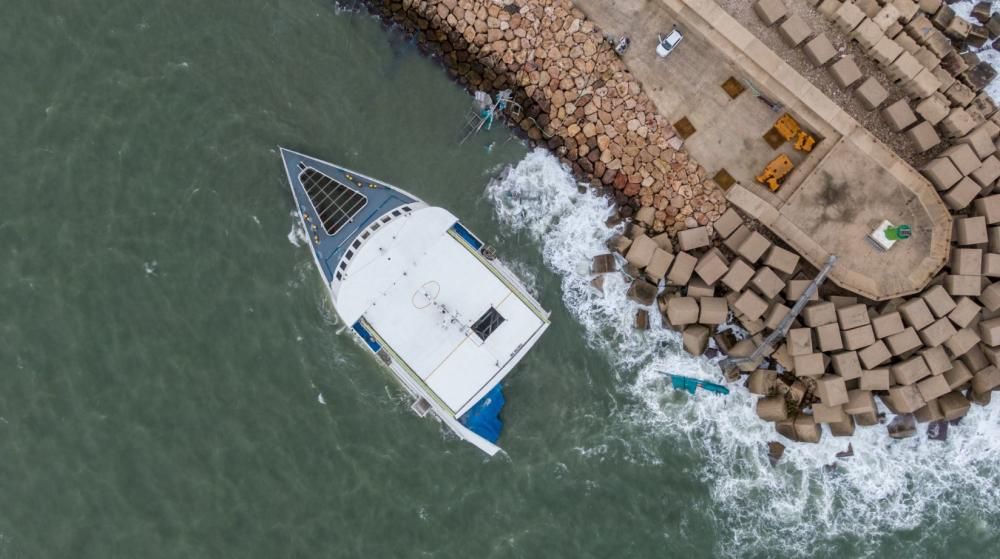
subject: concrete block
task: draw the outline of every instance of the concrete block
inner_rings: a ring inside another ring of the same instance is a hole
[[[932,125],[925,121],[909,129],[906,133],[907,137],[913,142],[918,152],[924,152],[940,144],[940,138]]]
[[[923,345],[915,330],[911,327],[903,330],[902,332],[886,337],[884,341],[893,356],[898,356],[919,348]]]
[[[980,275],[973,276],[951,275],[944,276],[944,286],[948,293],[954,296],[979,296],[982,292]]]
[[[803,50],[807,58],[816,66],[823,66],[829,62],[837,55],[837,51],[826,35],[821,33],[809,41],[803,46]]]
[[[976,215],[984,218],[986,223],[990,225],[1000,222],[1000,193],[976,199],[974,206]]]
[[[725,286],[734,291],[740,291],[748,283],[755,273],[754,268],[738,257],[732,264],[727,272],[722,278],[722,282]]]
[[[942,4],[943,0],[919,0],[918,5],[921,12],[932,15],[937,12],[940,8]]]
[[[790,356],[804,355],[813,353],[812,334],[810,328],[793,328],[788,331],[787,338],[787,351]]]
[[[950,392],[938,399],[938,404],[945,421],[954,421],[966,415],[971,406],[969,400],[964,397],[959,393],[955,392]]]
[[[728,305],[725,298],[719,297],[702,297],[698,299],[700,310],[698,322],[705,325],[715,325],[724,323],[728,315]]]
[[[867,306],[863,304],[857,304],[845,307],[836,310],[838,321],[841,328],[844,331],[856,328],[870,323]]]
[[[883,402],[895,413],[899,414],[908,413],[913,413],[925,405],[925,403],[915,385],[905,385],[903,386],[895,386],[889,389],[889,395],[882,397]]]
[[[751,320],[758,320],[768,308],[767,302],[758,295],[752,291],[746,290],[739,297],[734,304],[734,308],[739,312]]]
[[[839,327],[836,323],[832,323],[819,326],[814,328],[816,334],[817,344],[821,352],[829,352],[843,349],[843,341]]]
[[[986,243],[988,241],[986,228],[987,222],[983,215],[977,216],[955,219],[956,236],[957,244],[964,246]]]
[[[944,377],[940,375],[933,375],[916,382],[917,388],[925,402],[929,402],[949,392],[948,384]]]
[[[749,237],[741,243],[737,252],[741,256],[751,263],[756,263],[772,244],[762,235],[756,231],[751,233]]]
[[[943,346],[922,349],[919,353],[925,362],[932,375],[940,375],[952,369],[953,367],[952,362]]]
[[[668,283],[674,285],[687,285],[698,261],[698,259],[686,252],[680,252],[675,255],[674,261],[667,276]]]
[[[658,248],[655,242],[645,235],[639,235],[631,244],[626,255],[627,262],[641,269],[646,267],[652,259],[655,249]]]
[[[955,138],[967,134],[978,124],[964,108],[960,107],[953,107],[949,113],[938,125],[946,137],[951,138]]]
[[[917,355],[911,357],[896,364],[891,367],[892,379],[895,384],[907,385],[911,385],[926,377],[930,376],[930,371],[926,364],[921,356]]]
[[[837,322],[837,312],[833,303],[823,301],[818,303],[810,303],[803,309],[801,315],[806,325],[813,327]]]
[[[774,272],[771,268],[765,266],[757,270],[751,281],[751,283],[758,292],[768,300],[772,300],[781,292],[785,285],[783,281]]]
[[[961,143],[969,145],[980,160],[984,160],[993,155],[996,150],[994,143],[995,136],[992,135],[995,130],[1000,130],[994,122],[986,121],[978,126],[966,135],[956,140],[957,143]]]
[[[915,111],[919,116],[932,125],[936,125],[948,115],[950,111],[950,106],[947,100],[940,96],[934,95],[921,100],[915,107]]]
[[[764,318],[765,327],[771,330],[777,329],[781,322],[791,309],[787,306],[778,302],[774,302],[770,306]]]
[[[981,275],[982,267],[982,259],[983,253],[982,249],[976,248],[959,248],[957,247],[952,249],[949,266],[950,266],[952,274],[961,275]],[[935,313],[936,317],[942,315]]]
[[[903,24],[905,24],[912,20],[919,12],[919,6],[917,0],[893,0],[893,4],[899,14],[897,21]]]
[[[975,373],[972,380],[972,389],[978,393],[983,393],[991,391],[1000,386],[1000,369],[993,365],[991,365]]]
[[[858,350],[869,346],[875,343],[875,337],[871,325],[865,325],[842,332],[842,337],[845,349],[850,350]]]
[[[947,157],[961,174],[965,176],[969,175],[981,167],[981,162],[971,147],[967,144],[958,144],[949,148],[942,153],[942,157]]]
[[[630,285],[626,295],[630,299],[642,305],[652,305],[655,299],[658,287],[642,279],[636,279]]]
[[[785,43],[791,47],[797,47],[812,35],[812,30],[806,22],[797,14],[793,14],[784,21],[779,27],[778,31]]]
[[[970,325],[979,313],[981,308],[974,300],[966,296],[958,298],[956,302],[956,308],[947,317],[959,328],[964,328]]]
[[[854,92],[855,95],[867,110],[874,110],[883,104],[888,97],[888,92],[874,77],[870,77],[863,82]]]
[[[709,232],[707,226],[703,226],[685,230],[678,232],[678,246],[681,251],[689,251],[704,247],[710,244]]]
[[[812,282],[809,280],[790,280],[787,284],[785,295],[786,300],[791,301],[797,301],[798,299],[805,291]],[[815,293],[807,300],[812,301],[818,301],[819,297],[818,293]]]
[[[851,31],[849,35],[851,39],[855,41],[861,46],[863,50],[867,51],[871,49],[878,43],[880,39],[885,38],[884,30],[870,19],[866,17]]]
[[[800,257],[796,254],[780,247],[776,245],[772,245],[768,251],[764,261],[764,264],[782,273],[791,275],[796,270]]]
[[[766,421],[781,421],[787,419],[788,415],[787,410],[787,406],[783,395],[775,395],[759,399],[756,404],[756,412],[759,417]]]
[[[953,335],[950,339],[945,342],[945,347],[953,357],[959,357],[974,347],[980,340],[978,332],[970,328],[963,328]]]
[[[1000,277],[1000,254],[991,253],[987,253],[983,255],[981,274],[988,277]]]
[[[702,355],[707,348],[710,337],[710,329],[705,326],[698,324],[694,324],[684,327],[682,335],[682,342],[685,350],[690,354],[696,356]]]
[[[904,327],[901,316],[899,312],[892,312],[873,318],[871,321],[874,333],[878,339],[883,339],[899,333],[903,331]]]
[[[889,390],[891,383],[890,368],[877,368],[879,369],[863,370],[861,375],[860,386],[862,390],[874,391]]]
[[[925,346],[932,347],[939,347],[956,334],[957,330],[948,318],[940,318],[920,331],[919,336]]]
[[[715,223],[714,226],[715,232],[723,238],[728,238],[739,226],[743,225],[743,219],[735,209],[730,207],[722,215]]]
[[[843,88],[849,88],[855,84],[863,77],[861,72],[851,56],[850,55],[841,58],[827,68],[831,76],[838,85]]]
[[[918,121],[916,117],[905,99],[901,99],[886,107],[881,112],[882,118],[893,131],[900,132],[908,128]]]
[[[888,29],[899,20],[900,14],[897,8],[892,3],[886,3],[872,19],[883,31]]]
[[[858,26],[865,17],[864,13],[853,3],[848,2],[841,5],[834,14],[833,20],[836,26],[846,33]]]
[[[647,266],[645,271],[647,276],[652,280],[657,283],[665,278],[667,272],[674,258],[672,254],[656,247],[652,258]]]
[[[734,253],[737,253],[740,245],[751,235],[752,231],[745,225],[739,225],[736,230],[723,241],[724,246]]]
[[[906,82],[913,79],[924,67],[911,52],[905,52],[904,46],[904,52],[894,61],[888,66],[887,72],[892,80],[897,83]]]
[[[947,190],[959,182],[963,176],[948,157],[937,157],[925,165],[921,170],[922,174],[934,185],[937,190],[942,191]]]
[[[697,323],[700,314],[698,301],[691,297],[671,297],[667,303],[667,318],[669,323],[674,326],[682,326]]]
[[[877,411],[872,392],[868,390],[856,389],[848,391],[848,401],[844,406],[844,411],[849,414],[854,415],[865,413],[876,413]]]
[[[715,296],[715,285],[709,285],[699,277],[695,276],[690,281],[685,292],[686,296],[698,298]]]
[[[941,285],[935,285],[925,290],[922,297],[934,316],[939,318],[944,317],[953,310],[956,304],[954,300]],[[978,259],[977,261],[977,271],[978,269]]]
[[[934,320],[929,308],[924,300],[920,298],[913,298],[900,305],[899,310],[905,323],[917,330],[919,330],[931,324]]]
[[[995,253],[1000,253],[1000,226],[992,226],[988,228],[988,243],[989,251]]]
[[[713,285],[727,273],[728,269],[728,264],[717,251],[708,251],[698,261],[695,268],[695,273],[705,281],[709,285]]]
[[[940,87],[940,82],[929,69],[924,68],[910,81],[903,84],[903,90],[911,99],[924,99],[932,95]]]
[[[765,25],[770,26],[774,25],[787,15],[787,8],[781,0],[757,0],[753,7],[755,12]]]
[[[671,242],[669,233],[662,233],[651,238],[657,245],[660,249],[672,254],[674,253],[672,242]]]
[[[942,199],[951,210],[959,210],[968,207],[981,192],[982,188],[976,181],[968,177],[963,177],[955,186],[942,195]]]
[[[845,422],[849,422],[851,418],[844,412],[843,405],[829,406],[821,402],[814,402],[812,405],[812,418],[818,424],[839,424]]]
[[[982,342],[992,347],[1000,346],[1000,318],[993,318],[979,323],[979,331]]]
[[[868,52],[869,56],[873,58],[881,67],[886,68],[901,55],[903,51],[902,47],[891,38],[884,35]]]
[[[952,106],[965,107],[969,105],[976,96],[976,93],[962,83],[957,81],[956,81],[944,91],[945,95],[951,102]]]
[[[954,390],[958,390],[965,387],[966,384],[972,382],[972,373],[966,365],[960,361],[951,361],[951,368],[944,372],[944,377],[948,384],[948,388]]]
[[[986,309],[991,312],[996,312],[1000,307],[1000,282],[998,282],[990,285],[982,290],[979,300]]]
[[[966,39],[970,31],[971,27],[970,23],[959,17],[953,17],[944,30],[945,35],[954,40],[958,41],[962,41]]]
[[[848,403],[848,397],[845,379],[839,375],[825,374],[816,380],[816,393],[822,403],[829,406],[838,406]]]
[[[808,354],[793,356],[794,368],[795,375],[798,377],[818,377],[823,375],[826,367],[823,354],[819,353]]]
[[[852,380],[860,377],[862,371],[859,358],[856,351],[846,351],[831,355],[831,363],[835,372],[845,380]]]
[[[817,7],[818,12],[832,19],[843,2],[840,0],[822,0]]]
[[[987,61],[982,61],[977,63],[963,74],[965,80],[973,90],[978,92],[982,90],[993,81],[997,74],[997,70]]]

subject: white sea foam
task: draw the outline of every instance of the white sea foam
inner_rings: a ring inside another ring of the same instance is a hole
[[[827,431],[819,445],[796,444],[778,436],[771,425],[756,418],[753,395],[735,385],[727,398],[703,394],[690,398],[669,391],[659,370],[718,380],[720,371],[709,360],[690,358],[680,347],[677,334],[659,328],[640,333],[630,328],[637,305],[625,298],[626,285],[619,274],[606,275],[604,294],[591,287],[587,266],[592,256],[605,252],[604,242],[611,232],[600,225],[610,211],[607,201],[578,192],[573,178],[557,159],[543,150],[535,150],[489,185],[486,191],[502,221],[516,231],[530,234],[540,244],[546,264],[561,276],[564,304],[585,327],[588,345],[605,352],[615,366],[618,388],[638,403],[617,414],[653,442],[680,436],[702,455],[701,479],[708,485],[717,508],[713,513],[723,538],[716,553],[723,555],[808,555],[841,538],[869,540],[892,531],[933,524],[960,511],[976,510],[994,516],[1000,509],[1000,406],[974,409],[960,426],[951,428],[948,442],[927,441],[923,425],[919,437],[901,441],[889,440],[883,427],[859,428],[852,439],[832,438]],[[765,450],[766,442],[779,439],[789,447],[777,467],[770,466]],[[599,460],[606,459],[607,445],[576,449],[584,456]],[[851,442],[855,456],[838,461],[834,456]],[[872,554],[878,553],[875,541],[868,546]],[[657,461],[656,456],[642,456],[643,460]]]
[[[288,239],[291,244],[296,247],[300,247],[302,243],[308,243],[308,238],[305,231],[302,226],[298,213],[294,210],[289,213],[292,216],[293,220],[290,230],[287,236]]]

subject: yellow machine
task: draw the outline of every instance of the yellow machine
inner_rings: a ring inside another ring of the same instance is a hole
[[[765,167],[761,174],[756,177],[757,181],[767,186],[773,191],[777,191],[780,187],[780,181],[785,177],[793,170],[794,166],[792,162],[786,154],[779,154]]]
[[[815,138],[805,131],[790,114],[785,113],[774,124],[773,129],[783,138],[789,142],[794,142],[794,149],[810,153],[816,142]]]

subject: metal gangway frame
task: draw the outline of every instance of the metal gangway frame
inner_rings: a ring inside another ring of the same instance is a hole
[[[749,356],[741,357],[726,357],[718,363],[724,375],[731,368],[747,362],[754,362],[762,356],[769,348],[773,348],[775,343],[784,338],[792,323],[805,307],[809,300],[817,291],[837,261],[837,255],[830,255],[824,266],[796,302],[790,311],[782,320],[774,331],[766,337],[761,345],[756,348]]]
[[[510,117],[517,119],[521,113],[521,105],[513,100],[513,93],[509,88],[498,93],[495,101],[488,93],[481,91],[476,91],[474,95],[477,107],[471,111],[465,125],[466,132],[459,144],[462,145],[467,139],[484,128],[490,130],[497,115],[502,115],[506,112]]]

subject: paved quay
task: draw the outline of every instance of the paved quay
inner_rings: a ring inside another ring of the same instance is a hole
[[[948,259],[952,217],[931,184],[711,0],[615,0],[577,0],[576,4],[601,27],[614,34],[629,33],[634,45],[624,60],[669,122],[687,118],[697,130],[685,140],[685,148],[706,167],[709,177],[724,168],[738,183],[727,191],[728,201],[763,224],[817,268],[833,253],[840,258],[829,279],[840,286],[874,301],[917,293],[936,275]],[[720,86],[732,76],[773,100],[821,140],[810,154],[803,155],[786,144],[775,151],[762,138],[781,113],[775,113],[749,91],[732,100]],[[866,242],[866,236],[884,220],[913,227],[913,237],[891,251],[882,253]],[[797,166],[775,194],[754,178],[777,153],[786,153]],[[657,36],[677,25],[686,38],[672,55],[663,60],[655,55]]]

